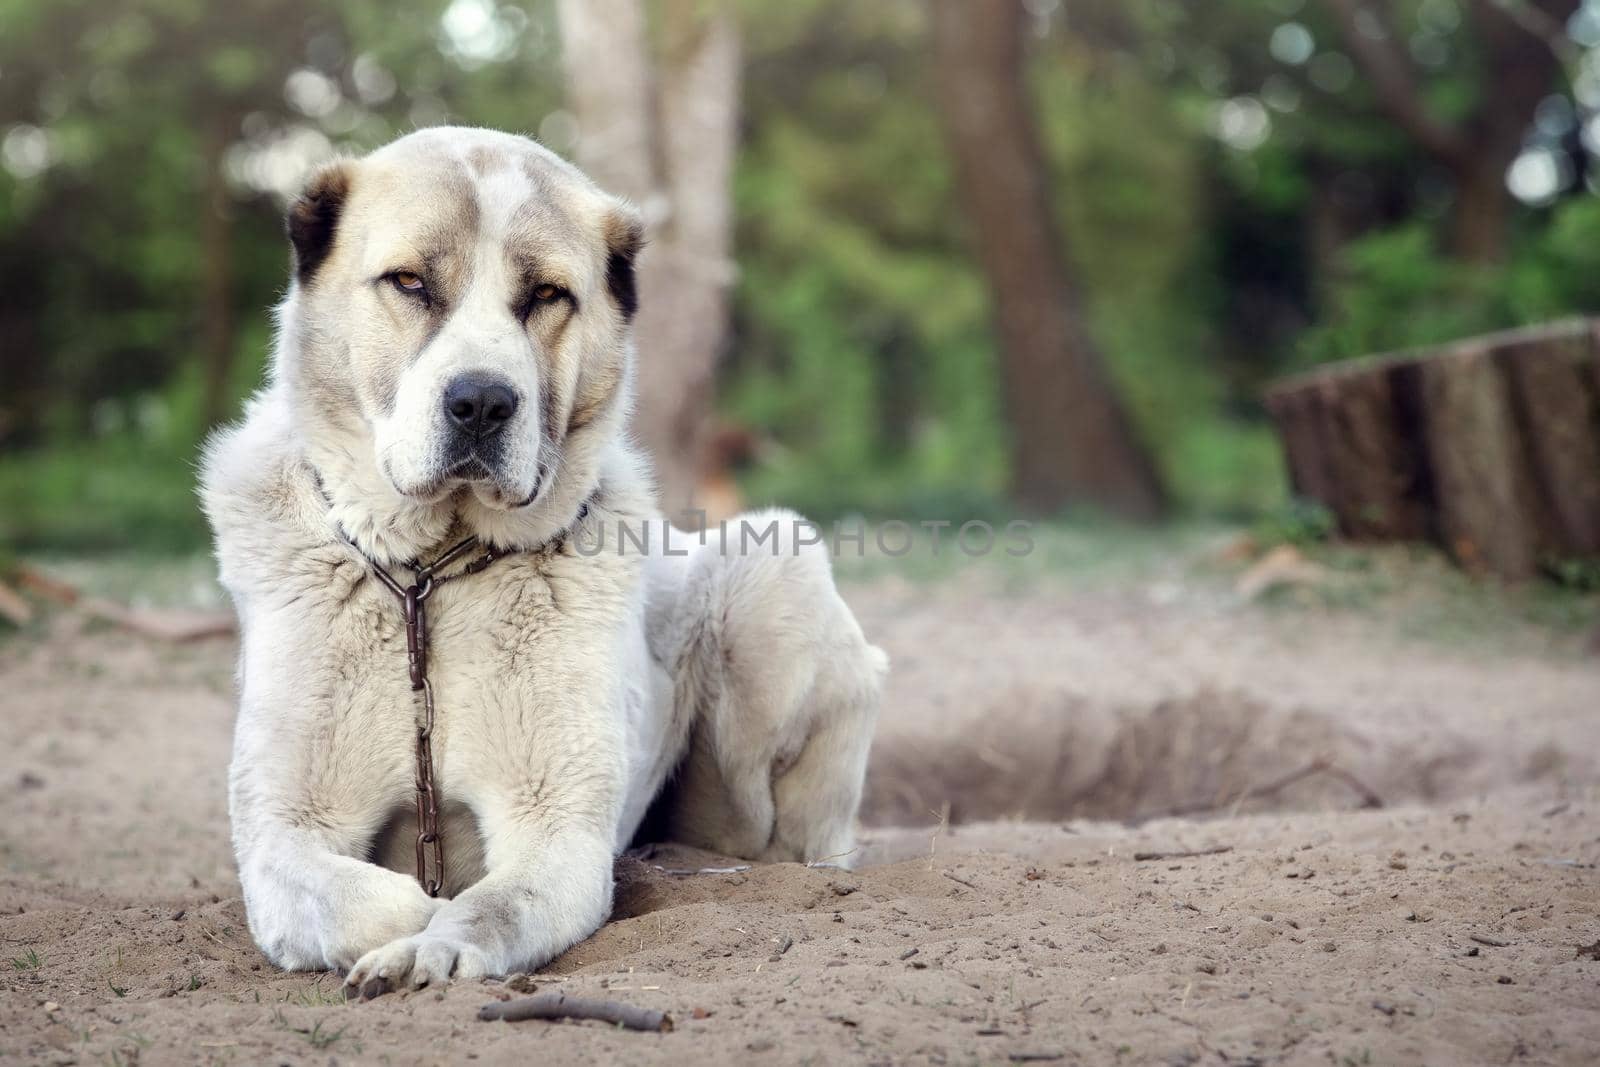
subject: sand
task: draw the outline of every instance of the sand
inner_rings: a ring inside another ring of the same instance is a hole
[[[0,1061],[34,1063],[872,1062],[1259,1063],[1595,1063],[1600,1047],[1600,664],[1575,642],[1405,640],[1359,613],[1303,614],[1149,591],[1011,591],[878,580],[848,589],[868,631],[896,660],[869,782],[858,871],[776,865],[723,874],[674,874],[730,862],[666,845],[619,860],[614,921],[537,975],[343,1004],[337,975],[277,973],[251,944],[227,845],[224,778],[231,729],[232,641],[176,645],[135,638],[64,612],[0,643],[0,804]],[[671,1033],[627,1033],[597,1023],[477,1022],[479,1005],[533,989],[609,998],[670,1013]],[[1320,759],[1342,772],[1296,775]]]

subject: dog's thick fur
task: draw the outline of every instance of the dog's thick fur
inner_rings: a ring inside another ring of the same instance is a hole
[[[758,861],[847,860],[885,665],[835,591],[824,549],[797,538],[787,512],[754,517],[758,530],[779,518],[780,542],[751,548],[683,537],[665,554],[646,469],[626,433],[632,365],[633,258],[642,238],[636,214],[531,140],[479,129],[429,129],[317,173],[288,215],[296,270],[278,314],[279,334],[270,380],[239,424],[215,436],[206,458],[202,489],[223,579],[241,618],[240,706],[229,782],[234,844],[251,930],[268,958],[285,969],[346,969],[349,986],[367,992],[536,967],[597,930],[610,911],[613,861],[666,788],[665,824],[672,838]],[[439,711],[433,746],[446,846],[445,893],[430,899],[413,875],[416,702],[408,681],[400,608],[361,555],[399,570],[469,534],[512,553],[485,571],[441,585],[429,602],[430,673]],[[443,390],[462,375],[490,375],[515,393],[516,412],[494,438],[464,438],[443,410]],[[648,554],[617,545],[618,523],[656,531]]]

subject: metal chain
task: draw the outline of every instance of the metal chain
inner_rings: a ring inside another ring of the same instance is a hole
[[[455,573],[441,576],[438,572],[480,545],[476,536],[470,536],[445,551],[431,563],[424,566],[413,559],[405,566],[415,574],[411,585],[404,588],[391,574],[346,537],[347,542],[364,558],[379,581],[401,601],[406,633],[409,675],[412,691],[422,693],[421,719],[417,724],[415,785],[418,832],[416,843],[417,879],[429,896],[437,897],[442,889],[444,874],[443,838],[438,824],[439,796],[435,781],[431,742],[435,725],[435,702],[428,674],[429,645],[425,602],[441,584],[481,572],[508,553],[489,547]],[[589,501],[582,503],[572,523],[535,552],[559,549],[571,529],[589,515]]]
[[[417,723],[415,797],[418,832],[416,843],[417,879],[429,896],[437,897],[442,889],[444,874],[443,837],[438,825],[439,797],[435,782],[431,742],[436,721],[434,695],[428,676],[429,639],[425,603],[435,590],[446,582],[482,571],[502,556],[491,547],[455,574],[440,576],[437,572],[478,545],[477,537],[468,537],[425,566],[413,561],[406,566],[415,573],[411,586],[403,587],[380,565],[368,557],[367,562],[382,584],[401,601],[406,634],[409,676],[413,692],[421,692],[421,720]]]

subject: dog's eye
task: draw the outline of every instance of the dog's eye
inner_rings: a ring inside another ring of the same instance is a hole
[[[532,293],[535,300],[541,302],[550,302],[562,295],[563,291],[557,286],[549,283],[545,283],[535,288]]]
[[[424,282],[417,274],[406,271],[399,271],[390,275],[391,281],[397,289],[410,294],[423,294],[426,288]]]

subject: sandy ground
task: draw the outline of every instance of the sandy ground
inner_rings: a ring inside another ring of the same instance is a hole
[[[250,942],[228,852],[223,781],[231,728],[232,642],[178,646],[141,640],[63,612],[0,645],[0,1045],[4,1062],[714,1062],[1419,1063],[1595,1063],[1600,1048],[1600,659],[1526,627],[1470,641],[1407,637],[1365,612],[1302,612],[1136,583],[1118,589],[914,584],[883,577],[848,591],[869,632],[896,660],[869,780],[861,868],[852,873],[787,865],[684,877],[667,872],[721,863],[671,847],[619,860],[616,917],[598,934],[516,988],[562,989],[669,1011],[671,1034],[619,1032],[598,1024],[478,1023],[477,1006],[510,995],[507,982],[473,983],[346,1006],[336,976],[275,973]],[[1299,773],[1320,758],[1348,775]],[[1357,811],[1368,792],[1385,806]]]

